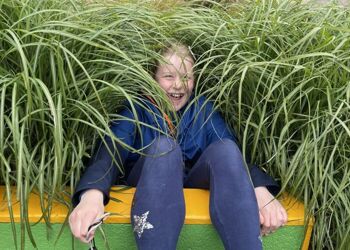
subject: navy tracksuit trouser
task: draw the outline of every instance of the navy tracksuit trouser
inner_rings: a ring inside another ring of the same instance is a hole
[[[183,187],[210,189],[210,214],[212,223],[218,232],[226,249],[242,250],[240,249],[254,250],[262,249],[260,234],[258,207],[253,187],[243,162],[242,155],[238,147],[233,141],[226,139],[212,143],[204,151],[196,163],[186,175],[184,171],[184,166],[181,149],[173,139],[161,135],[145,152],[145,155],[139,159],[132,169],[127,180],[128,184],[136,187],[136,191],[131,212],[131,219],[137,245],[139,250],[174,250],[185,218],[185,207]]]

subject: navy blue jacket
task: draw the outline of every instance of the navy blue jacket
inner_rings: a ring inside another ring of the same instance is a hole
[[[117,138],[121,140],[125,145],[117,145],[114,151],[110,138],[106,138],[107,146],[102,143],[96,154],[82,176],[76,188],[72,201],[74,206],[78,204],[82,192],[88,189],[97,189],[103,192],[104,196],[104,203],[107,204],[109,200],[109,191],[112,185],[115,184],[119,173],[116,163],[125,167],[126,176],[134,164],[140,156],[138,153],[132,152],[124,146],[128,144],[131,148],[142,149],[148,146],[160,135],[168,132],[168,125],[160,111],[149,101],[145,99],[141,105],[136,105],[132,108],[127,104],[118,117],[111,125],[111,129]],[[185,165],[188,169],[194,164],[207,146],[218,140],[226,138],[233,140],[237,143],[237,139],[234,133],[232,133],[221,116],[214,108],[212,102],[207,101],[204,97],[200,97],[196,101],[192,100],[192,102],[178,112],[180,119],[176,127],[176,139],[182,150]],[[250,173],[254,187],[265,186],[275,195],[278,191],[279,187],[273,179],[254,165],[249,166]],[[116,160],[113,161],[111,155],[106,148],[112,150]],[[132,121],[136,118],[138,122]]]

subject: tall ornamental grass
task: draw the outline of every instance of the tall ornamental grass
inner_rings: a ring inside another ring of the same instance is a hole
[[[6,186],[6,198],[13,223],[11,204],[17,200],[21,200],[21,242],[16,242],[16,247],[23,247],[26,233],[35,246],[28,219],[28,194],[36,191],[40,196],[44,220],[50,228],[49,216],[52,202],[59,201],[69,206],[67,200],[84,169],[84,165],[91,155],[98,140],[111,136],[116,144],[123,143],[114,137],[108,127],[111,120],[126,119],[116,114],[125,103],[141,104],[142,95],[151,95],[166,112],[171,111],[164,95],[152,78],[155,60],[161,56],[157,53],[167,41],[176,39],[191,46],[196,58],[197,93],[212,99],[238,135],[244,152],[249,154],[251,159],[280,181],[284,190],[304,201],[307,215],[315,217],[311,249],[345,249],[350,241],[350,181],[350,101],[350,22],[349,11],[336,5],[317,7],[290,1],[246,1],[241,3],[194,1],[183,2],[173,1],[74,1],[55,0],[39,1],[2,0],[0,7],[0,183]],[[11,201],[10,186],[16,186],[16,199]]]

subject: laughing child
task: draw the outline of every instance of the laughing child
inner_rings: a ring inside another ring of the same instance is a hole
[[[189,48],[181,44],[175,43],[164,49],[161,54],[165,60],[158,61],[154,78],[168,97],[179,118],[178,124],[174,124],[155,104],[154,100],[145,97],[142,105],[135,105],[136,113],[127,107],[119,114],[128,119],[112,122],[111,131],[127,146],[116,145],[114,161],[109,152],[112,148],[111,138],[107,138],[107,145],[102,144],[78,183],[73,198],[74,209],[70,215],[69,222],[73,235],[84,242],[91,241],[93,234],[87,235],[88,227],[96,221],[104,213],[104,206],[109,202],[109,189],[116,183],[119,173],[115,160],[125,168],[127,184],[136,187],[131,214],[131,221],[138,249],[143,250],[174,250],[185,218],[185,206],[183,188],[201,188],[210,190],[210,214],[212,223],[218,232],[226,249],[262,249],[260,235],[271,233],[287,221],[286,211],[268,190],[276,190],[276,184],[271,178],[254,166],[249,169],[252,182],[246,169],[242,154],[237,144],[236,136],[231,131],[219,113],[214,108],[213,104],[204,97],[195,97],[193,93],[195,82],[193,69],[194,59]],[[140,124],[148,124],[149,126],[141,125],[141,130],[132,121],[135,117],[135,113]],[[131,152],[126,148],[143,149],[142,154]]]

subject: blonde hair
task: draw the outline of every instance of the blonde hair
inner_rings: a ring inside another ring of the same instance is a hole
[[[171,54],[176,54],[179,56],[184,59],[186,58],[190,58],[193,64],[195,62],[195,58],[194,54],[191,49],[190,46],[187,46],[184,44],[175,40],[172,40],[164,42],[158,52],[159,58],[155,59],[154,62],[153,66],[151,69],[151,73],[153,77],[154,78],[155,78],[155,74],[160,63],[164,62],[164,57]]]
[[[193,63],[195,62],[195,58],[194,54],[191,49],[190,46],[187,46],[180,42],[176,41],[169,41],[171,42],[167,42],[164,47],[160,50],[160,55],[165,56],[171,54],[176,54],[182,58],[187,58],[187,57],[191,59]]]

